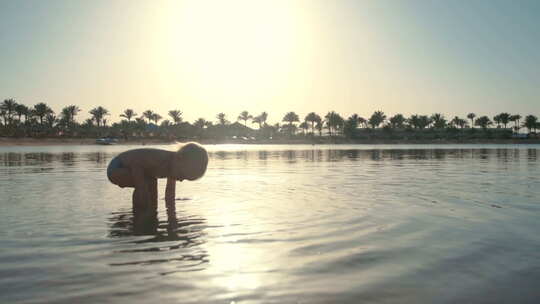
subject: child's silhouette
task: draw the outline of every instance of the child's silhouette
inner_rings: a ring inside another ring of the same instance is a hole
[[[177,152],[147,148],[130,150],[122,153],[112,159],[107,169],[107,176],[112,183],[122,187],[131,187],[135,188],[133,194],[133,208],[135,215],[140,214],[145,214],[150,217],[155,217],[157,210],[157,202],[158,198],[157,183],[157,178],[167,178],[167,182],[165,194],[165,198],[168,215],[175,213],[175,187],[176,181],[189,180],[195,180],[203,176],[206,170],[208,162],[208,155],[203,146],[193,142],[184,144]]]

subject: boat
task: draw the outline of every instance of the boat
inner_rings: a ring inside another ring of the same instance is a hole
[[[100,138],[96,139],[96,144],[103,145],[113,145],[119,142],[118,141],[118,140],[114,138],[110,138],[106,137],[104,138]]]

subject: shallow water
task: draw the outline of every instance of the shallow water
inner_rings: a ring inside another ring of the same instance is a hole
[[[540,297],[540,186],[539,145],[502,146],[492,145],[264,146],[216,145],[208,147],[211,157],[207,174],[199,181],[178,183],[177,188],[177,229],[166,221],[163,197],[165,182],[160,180],[159,226],[134,227],[131,209],[131,190],[118,188],[108,182],[104,172],[108,161],[120,152],[134,147],[104,146],[0,147],[0,303],[105,303],[109,302],[166,303],[536,303]],[[171,150],[175,146],[159,146]]]

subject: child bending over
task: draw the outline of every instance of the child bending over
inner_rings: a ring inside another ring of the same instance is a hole
[[[191,180],[195,180],[203,176],[206,170],[208,162],[208,155],[203,146],[193,142],[184,144],[177,152],[148,148],[131,150],[123,152],[111,160],[107,170],[107,176],[112,183],[117,185],[122,188],[127,187],[133,187],[133,208],[134,214],[140,213],[146,216],[156,216],[158,199],[157,182],[157,178],[167,178],[165,197],[167,212],[169,219],[175,214],[175,189],[176,181]]]

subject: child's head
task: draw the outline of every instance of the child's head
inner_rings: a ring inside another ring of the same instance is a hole
[[[176,154],[174,166],[173,171],[174,177],[180,180],[186,179],[189,180],[195,180],[203,176],[206,170],[208,162],[208,156],[207,152],[204,147],[194,142],[190,142],[181,146]]]

